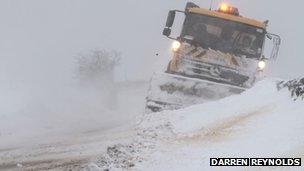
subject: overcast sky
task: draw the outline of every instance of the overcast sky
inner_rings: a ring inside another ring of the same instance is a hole
[[[0,0],[0,82],[21,82],[26,81],[44,83],[48,82],[61,81],[71,78],[71,72],[73,68],[73,59],[78,53],[85,52],[91,49],[97,48],[114,49],[122,52],[123,58],[120,68],[120,72],[125,70],[126,74],[120,73],[120,77],[137,78],[147,78],[154,69],[167,62],[170,57],[169,49],[171,41],[165,38],[161,34],[166,18],[169,9],[183,9],[187,1],[179,0],[72,0]],[[304,76],[304,58],[302,54],[304,22],[301,11],[304,4],[302,0],[285,1],[269,0],[225,0],[239,8],[241,15],[257,19],[263,21],[269,18],[270,22],[269,31],[281,35],[283,40],[278,60],[273,75],[285,78]],[[209,7],[209,0],[195,0],[200,6]],[[214,1],[215,8],[220,1]],[[157,52],[160,56],[154,56]]]

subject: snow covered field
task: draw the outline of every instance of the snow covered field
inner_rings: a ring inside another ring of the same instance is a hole
[[[20,92],[15,90],[24,90],[19,88],[14,90],[8,89],[1,91],[0,130],[0,170],[7,168],[16,168],[18,163],[32,163],[28,165],[36,165],[54,160],[57,166],[59,159],[71,159],[88,158],[88,156],[100,154],[105,149],[101,147],[114,142],[116,138],[123,137],[122,139],[129,135],[123,130],[129,129],[136,121],[136,117],[144,111],[145,95],[147,92],[147,83],[139,81],[118,83],[115,93],[111,92],[106,96],[107,92],[99,92],[100,90],[92,88],[83,88],[75,86],[67,86],[63,90],[61,85],[60,88],[49,87],[49,92],[38,87],[25,91]],[[114,137],[112,132],[118,132]],[[118,133],[123,131],[123,134]],[[66,162],[66,160],[61,161]]]
[[[137,124],[132,124],[131,120],[121,120],[126,124],[120,124],[108,129],[93,126],[102,125],[101,121],[93,124],[82,118],[78,118],[78,122],[84,120],[87,125],[80,125],[77,130],[75,126],[74,134],[62,132],[67,129],[53,129],[49,131],[57,134],[56,141],[50,141],[49,134],[39,135],[39,141],[33,141],[36,145],[31,144],[27,146],[12,146],[1,141],[0,160],[0,169],[16,170],[39,169],[66,170],[70,169],[77,170],[102,170],[106,169],[151,170],[207,170],[220,168],[209,168],[209,158],[214,157],[299,157],[304,158],[304,107],[302,99],[292,100],[291,93],[286,87],[278,91],[276,79],[268,79],[260,82],[253,88],[239,95],[235,95],[215,102],[211,102],[174,111],[167,111],[143,116],[137,119]],[[144,94],[146,86],[142,85],[127,88],[123,91],[125,95],[136,94],[140,97]],[[128,98],[126,103],[121,104],[141,107],[144,103],[138,99],[133,102]],[[133,119],[143,113],[135,107],[134,111],[125,111],[126,113],[133,112]],[[281,168],[269,167],[253,168],[253,170],[273,170]],[[0,138],[3,140],[17,138],[13,132],[10,136],[6,135]],[[224,170],[246,170],[251,168],[239,168],[229,167]],[[303,167],[289,167],[284,170],[303,170]],[[83,129],[90,125],[92,129]],[[125,96],[120,100],[127,100]],[[19,142],[25,139],[19,138]],[[40,139],[46,139],[45,143]],[[66,128],[71,128],[67,124]]]

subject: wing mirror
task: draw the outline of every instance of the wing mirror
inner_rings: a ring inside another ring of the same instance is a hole
[[[268,59],[272,60],[276,60],[277,56],[278,56],[279,48],[281,44],[281,40],[280,36],[275,34],[267,33],[266,36],[269,40],[272,40],[268,43],[271,43],[272,42],[272,50],[270,51],[270,55],[269,55]],[[271,48],[270,47],[271,47],[270,45],[269,47],[270,50]]]
[[[170,11],[169,11],[166,23],[166,27],[170,28],[170,26],[171,28],[174,22],[176,12],[172,10]]]
[[[168,38],[171,34],[171,28],[173,25],[176,13],[177,12],[172,10],[170,11],[169,12],[167,18],[166,25],[163,31],[163,35],[167,36]]]
[[[163,35],[169,37],[171,34],[171,28],[164,28],[163,33]]]

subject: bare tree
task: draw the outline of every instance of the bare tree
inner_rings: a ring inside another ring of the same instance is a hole
[[[118,52],[113,50],[112,51],[108,51],[103,49],[101,50],[95,49],[97,50],[93,50],[88,53],[84,54],[79,54],[76,59],[77,64],[76,73],[77,78],[81,81],[87,81],[91,82],[100,81],[100,80],[113,82],[114,76],[114,70],[117,65],[118,65],[121,58],[121,53]]]
[[[114,81],[114,68],[118,65],[122,55],[118,52],[113,50],[112,51],[102,50],[93,50],[88,53],[84,54],[79,54],[76,59],[76,77],[80,82],[80,83],[85,85],[91,87],[95,93],[95,95],[99,96],[101,104],[106,105],[110,109],[115,109],[117,102],[117,92],[118,90]]]

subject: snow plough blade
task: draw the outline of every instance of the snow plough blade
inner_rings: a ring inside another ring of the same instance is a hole
[[[146,98],[146,112],[150,113],[153,112],[158,112],[164,110],[172,110],[181,108],[189,106],[195,104],[204,103],[204,102],[217,100],[234,94],[238,94],[244,91],[245,88],[213,82],[211,81],[193,78],[177,75],[165,73],[160,74],[154,74],[151,79],[148,94]]]

